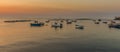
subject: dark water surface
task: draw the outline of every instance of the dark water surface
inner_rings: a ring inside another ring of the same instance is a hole
[[[29,23],[31,22],[27,22],[11,23],[4,23],[3,21],[9,19],[1,19],[0,24],[0,52],[120,52],[120,29],[109,29],[107,24],[100,23],[102,24],[94,24],[93,21],[81,21],[77,22],[77,24],[81,24],[85,26],[85,29],[83,30],[75,29],[75,25],[76,23],[71,24],[67,25],[66,25],[64,21],[64,27],[60,29],[59,28],[57,29],[51,28],[51,26],[52,22],[49,23],[42,27],[31,27]],[[39,18],[38,20],[40,20]]]

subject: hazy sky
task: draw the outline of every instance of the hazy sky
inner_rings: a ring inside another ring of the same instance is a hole
[[[48,15],[91,15],[106,14],[119,14],[120,12],[120,0],[0,0],[0,14],[31,14],[35,15],[33,14]]]

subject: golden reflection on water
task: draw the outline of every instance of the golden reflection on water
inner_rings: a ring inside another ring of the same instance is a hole
[[[96,31],[98,29],[92,29],[92,28],[97,28],[97,25],[96,27],[94,26],[95,24],[91,21],[80,21],[81,23],[79,24],[85,25],[85,27],[87,31],[78,30],[75,30],[75,26],[73,25],[78,24],[80,23],[74,23],[70,25],[66,25],[66,23],[64,23],[64,27],[61,29],[57,29],[51,28],[51,26],[52,22],[43,27],[30,27],[29,22],[21,23],[4,23],[1,19],[2,22],[1,23],[0,32],[1,44],[6,44],[13,43],[17,41],[21,41],[26,40],[26,41],[39,39],[40,40],[41,38],[41,40],[45,38],[55,37],[57,34],[61,34],[62,35],[63,34],[64,35],[70,32],[73,34],[76,34],[78,31],[81,31],[83,35],[84,34],[89,33],[91,32],[91,28],[92,30]],[[76,33],[74,33],[75,31]],[[57,37],[59,37],[58,35]]]
[[[38,37],[42,39],[43,38],[47,36],[43,35],[44,34],[45,34],[47,29],[48,30],[50,29],[47,27],[30,27],[29,23],[24,22],[26,23],[6,23],[2,22],[5,20],[1,20],[0,24],[1,22],[0,27],[0,45],[5,45],[3,44],[7,45],[5,44],[15,43],[15,41],[17,41],[28,40],[29,41],[28,39],[32,40],[33,38],[33,40]],[[47,33],[48,33],[49,32],[47,32]],[[36,35],[37,34],[39,35]]]
[[[45,52],[46,48],[49,52],[49,48],[50,49],[54,49],[54,51],[58,51],[57,49],[64,50],[68,48],[68,51],[73,48],[75,48],[79,49],[79,48],[83,49],[83,48],[87,50],[88,49],[92,49],[89,47],[96,47],[94,48],[95,50],[97,46],[98,47],[105,49],[106,47],[109,48],[116,48],[117,45],[119,49],[118,43],[119,44],[120,42],[118,42],[120,39],[120,35],[119,35],[120,33],[119,32],[120,30],[116,29],[109,29],[107,26],[107,24],[94,24],[94,22],[92,21],[79,21],[76,23],[71,24],[67,25],[64,21],[64,27],[60,29],[61,28],[55,29],[56,28],[51,28],[51,26],[52,22],[51,22],[46,25],[42,27],[32,27],[30,26],[30,22],[25,22],[21,23],[23,22],[15,23],[4,23],[3,21],[7,19],[2,19],[4,20],[0,20],[0,46],[5,46],[10,45],[14,47],[9,50],[14,50],[20,47],[29,49],[30,48],[33,46],[37,47],[42,49],[42,47]],[[75,29],[75,24],[80,24],[85,26],[85,29],[83,30]],[[45,45],[43,46],[39,46],[44,44],[48,44],[45,46]],[[116,44],[112,44],[113,41]],[[1,49],[0,49],[1,52],[3,50]],[[19,52],[20,50],[19,51],[17,50],[16,52]],[[4,48],[2,49],[6,49],[8,48]],[[5,52],[9,52],[8,50]],[[56,47],[58,48],[55,49],[55,47]],[[39,48],[38,50],[40,51]],[[11,45],[12,44],[14,45]],[[52,45],[52,48],[51,47]]]

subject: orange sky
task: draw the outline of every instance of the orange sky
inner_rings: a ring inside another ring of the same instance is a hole
[[[71,14],[82,13],[89,13],[93,12],[91,13],[97,13],[95,12],[100,13],[109,13],[116,12],[120,12],[120,5],[119,7],[120,0],[1,0],[0,3],[0,14],[52,14],[50,13],[55,14],[66,14],[73,13]]]

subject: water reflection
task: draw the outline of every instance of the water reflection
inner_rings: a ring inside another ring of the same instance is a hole
[[[41,27],[31,27],[30,24],[32,22],[26,22],[10,23],[6,23],[2,22],[3,20],[1,20],[0,29],[0,52],[119,52],[120,50],[120,45],[119,47],[120,41],[119,43],[120,37],[119,33],[120,35],[119,29],[113,29],[115,28],[109,29],[107,24],[99,23],[101,24],[94,24],[94,22],[89,20],[82,20],[78,21],[75,23],[70,24],[66,24],[66,21],[62,22],[63,26],[64,27],[51,27],[52,25],[55,21],[51,21],[43,26]],[[86,28],[82,30],[74,28],[76,27],[75,25],[77,24],[84,25],[85,27]],[[47,20],[42,20],[43,22]],[[41,21],[40,18],[39,20]],[[7,19],[3,19],[5,20]]]

